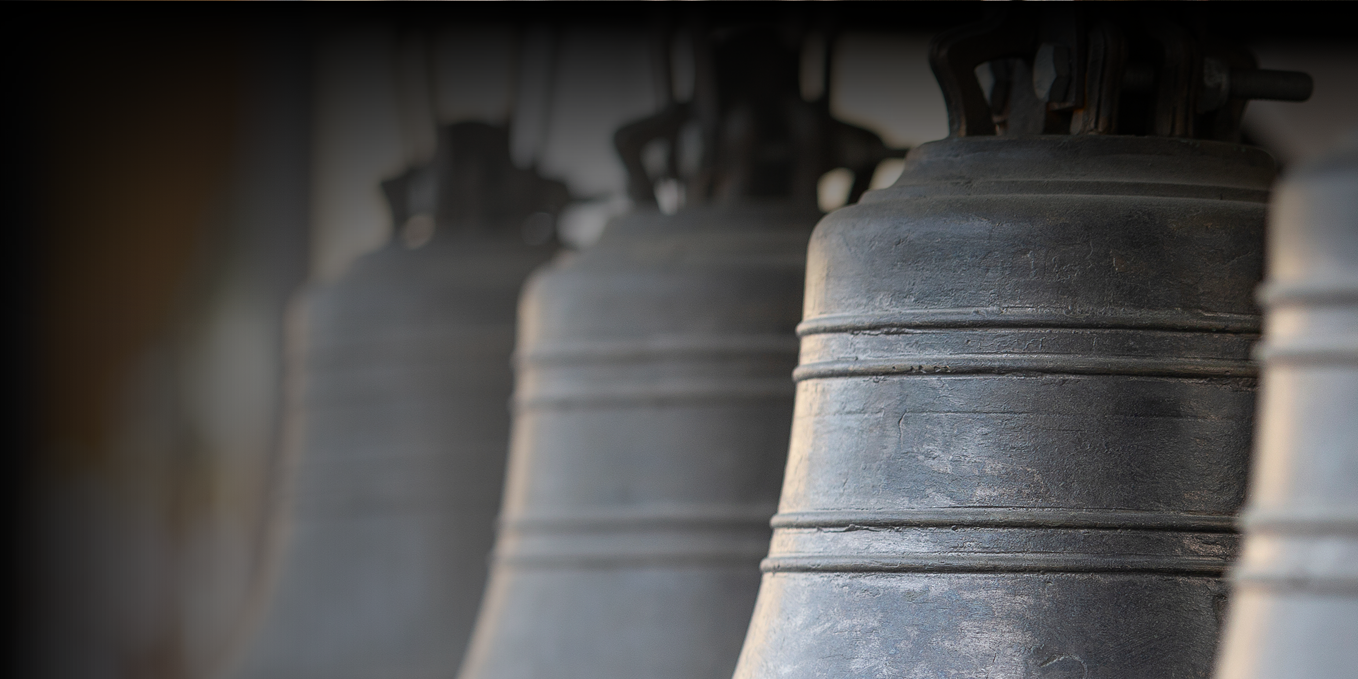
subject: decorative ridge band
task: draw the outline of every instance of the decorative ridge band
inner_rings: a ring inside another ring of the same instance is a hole
[[[934,527],[1032,528],[1162,530],[1236,533],[1236,519],[1232,516],[1122,510],[1084,510],[992,507],[959,507],[888,511],[815,511],[778,513],[769,524],[774,528],[838,528],[867,527],[893,528]]]
[[[1231,573],[1231,579],[1238,586],[1247,586],[1265,589],[1303,591],[1320,594],[1358,597],[1358,577],[1344,575],[1283,573],[1244,568],[1236,568]]]
[[[1176,358],[1105,357],[1082,355],[951,354],[931,356],[908,356],[893,360],[848,360],[816,362],[800,366],[794,370],[793,381],[838,377],[865,377],[895,375],[1047,373],[1057,374],[1240,378],[1258,375],[1257,365],[1248,360]]]
[[[1270,342],[1257,346],[1254,351],[1255,360],[1265,361],[1271,364],[1285,363],[1290,364],[1349,364],[1358,363],[1358,336],[1350,337],[1279,341]]]
[[[749,568],[768,552],[769,537],[768,518],[775,512],[775,505],[676,505],[586,510],[577,509],[553,514],[518,513],[501,518],[501,533],[493,557],[499,563],[528,568],[608,568],[644,565],[649,567],[740,566]]]
[[[769,518],[777,511],[774,505],[735,505],[722,507],[695,507],[645,508],[564,512],[556,514],[517,514],[501,517],[499,523],[502,530],[519,532],[622,531],[653,528],[722,529],[752,529],[767,530]]]
[[[889,332],[893,330],[936,328],[1029,328],[1118,329],[1257,334],[1262,326],[1258,315],[1177,311],[1164,312],[1133,310],[1114,314],[1076,313],[1061,309],[991,307],[914,310],[875,314],[831,314],[806,319],[796,327],[798,336],[848,332]]]
[[[669,568],[737,566],[743,569],[750,569],[766,552],[751,545],[750,549],[725,549],[705,550],[688,547],[669,549],[618,551],[590,553],[506,553],[498,550],[492,553],[492,559],[497,563],[522,568],[563,568],[600,569],[645,566]]]
[[[1297,305],[1358,305],[1358,279],[1341,278],[1315,279],[1302,282],[1269,282],[1259,287],[1256,297],[1261,305],[1269,307]]]
[[[512,403],[515,408],[580,407],[598,406],[602,407],[647,405],[659,402],[683,402],[717,400],[732,400],[791,399],[794,394],[793,381],[784,376],[776,378],[741,378],[721,380],[682,380],[670,379],[658,384],[610,385],[599,387],[580,387],[550,391],[539,389],[515,393]]]
[[[1059,572],[1085,573],[1094,572],[1146,572],[1214,576],[1221,576],[1228,562],[1223,558],[1190,556],[1100,556],[1080,554],[967,554],[951,553],[901,556],[842,556],[768,557],[761,562],[761,570],[767,573],[792,572],[921,572],[941,573],[1036,572],[1044,573]]]
[[[545,343],[524,351],[515,352],[514,362],[520,365],[535,364],[613,362],[638,360],[759,355],[797,355],[798,341],[791,332],[787,334],[760,334],[717,336],[663,336],[630,340],[559,342]]]
[[[1242,524],[1247,531],[1254,532],[1283,533],[1358,537],[1358,511],[1349,509],[1345,510],[1318,511],[1278,510],[1268,511],[1255,510],[1247,511],[1242,517]]]

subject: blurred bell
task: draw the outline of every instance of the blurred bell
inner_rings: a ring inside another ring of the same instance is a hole
[[[504,473],[516,301],[524,278],[553,253],[552,220],[568,199],[564,186],[512,165],[505,128],[469,121],[441,128],[434,161],[383,184],[399,233],[385,248],[358,259],[343,279],[307,290],[298,304],[291,421],[294,471],[284,506],[287,527],[270,607],[237,676],[302,678],[449,677],[459,666],[484,586]]]
[[[1264,364],[1255,465],[1244,524],[1246,533],[1242,558],[1234,570],[1234,589],[1217,679],[1267,679],[1351,676],[1358,668],[1358,474],[1358,136],[1343,147],[1290,173],[1278,190],[1270,221],[1268,280],[1260,295],[1266,310],[1265,342],[1258,353]]]
[[[798,51],[770,29],[699,33],[696,97],[619,130],[615,140],[629,171],[636,212],[612,222],[592,249],[560,257],[533,275],[521,300],[513,438],[509,474],[492,575],[462,679],[578,678],[583,679],[721,679],[731,674],[753,603],[784,462],[792,402],[792,385],[806,241],[817,218],[816,181],[828,169],[847,165],[865,180],[887,152],[874,134],[831,120],[826,102],[807,103],[799,96]],[[657,209],[656,193],[665,197],[670,216]]]

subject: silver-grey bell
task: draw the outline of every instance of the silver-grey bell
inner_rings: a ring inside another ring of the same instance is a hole
[[[696,173],[682,177],[689,205],[670,217],[646,208],[612,223],[597,244],[582,253],[564,255],[532,277],[521,304],[515,417],[509,476],[492,576],[462,679],[576,678],[581,679],[722,679],[730,675],[752,610],[785,458],[793,390],[789,375],[795,365],[806,243],[816,219],[815,181],[836,162],[821,153],[829,139],[861,140],[866,175],[886,151],[871,133],[832,122],[823,106],[802,102],[797,95],[797,55],[771,32],[747,30],[698,49],[719,66],[699,71],[698,91],[720,96],[674,106],[618,132],[618,146],[632,174],[633,200],[654,205],[652,186],[675,177],[647,175],[640,152],[653,139],[672,140],[711,103],[722,124],[702,123],[709,145]]]
[[[270,608],[237,676],[288,679],[372,679],[376,677],[448,677],[457,672],[483,590],[503,479],[509,429],[510,365],[517,298],[525,277],[552,254],[550,237],[526,244],[520,227],[540,228],[535,211],[553,215],[566,203],[565,187],[510,165],[507,131],[481,123],[459,123],[442,129],[435,162],[385,184],[397,225],[406,224],[403,235],[384,248],[359,259],[340,281],[307,290],[299,309],[298,393],[290,414],[297,463],[282,519],[289,523]]]
[[[1260,323],[1250,296],[1261,275],[1265,204],[1276,165],[1266,152],[1227,141],[1238,125],[1241,102],[1199,112],[1192,107],[1194,58],[1240,61],[1247,56],[1195,42],[1175,26],[1118,27],[1067,13],[1036,23],[1022,15],[940,34],[930,57],[947,99],[953,136],[912,150],[899,182],[821,220],[810,243],[797,398],[787,472],[758,602],[737,671],[736,679],[898,677],[1207,677],[1227,588],[1220,577],[1236,550],[1234,515],[1244,496],[1256,372],[1248,357]],[[1126,89],[1123,79],[1143,68],[1164,88]],[[986,93],[974,73],[983,65],[991,82]]]
[[[1234,571],[1234,588],[1217,679],[1281,679],[1285,677],[1342,677],[1358,673],[1358,141],[1356,137],[1341,149],[1290,174],[1277,192],[1270,220],[1268,278],[1260,298],[1266,307],[1264,343],[1258,353],[1264,362],[1254,469],[1244,525],[1246,532],[1242,556]]]

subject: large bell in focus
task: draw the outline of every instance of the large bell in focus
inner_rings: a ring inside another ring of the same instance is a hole
[[[1237,548],[1234,520],[1245,486],[1256,381],[1249,353],[1260,323],[1251,295],[1261,275],[1265,204],[1276,164],[1266,152],[1233,142],[1244,100],[1203,73],[1226,71],[1235,83],[1276,76],[1284,86],[1305,75],[1254,72],[1249,56],[1162,22],[1094,21],[1086,15],[1056,14],[1035,22],[1022,15],[954,30],[937,36],[930,57],[948,104],[952,135],[911,151],[900,181],[822,219],[810,243],[796,406],[786,477],[758,601],[737,671],[736,679],[892,677],[1207,677],[1227,589],[1220,576]]]
[[[299,308],[297,385],[291,423],[296,467],[286,502],[288,528],[270,608],[237,676],[288,679],[448,678],[457,671],[483,593],[502,485],[509,430],[510,366],[518,294],[527,275],[552,255],[552,217],[567,201],[565,186],[512,166],[506,129],[479,123],[459,123],[441,129],[435,161],[384,184],[401,235],[384,248],[357,260],[342,280],[307,290]]]
[[[617,132],[618,148],[631,173],[632,197],[642,208],[610,224],[598,243],[582,253],[563,255],[531,278],[521,303],[513,438],[507,488],[491,578],[462,679],[724,679],[730,677],[753,606],[786,453],[796,349],[794,327],[800,315],[806,242],[817,219],[816,181],[824,171],[846,164],[867,178],[886,151],[874,134],[832,120],[824,103],[805,103],[799,96],[798,55],[774,33],[751,29],[699,44],[697,96]],[[657,210],[653,185],[683,191],[687,205],[669,217]],[[685,129],[700,131],[701,158],[682,158]],[[646,152],[667,142],[671,153],[647,163]],[[853,160],[829,151],[850,147]]]
[[[1290,174],[1278,190],[1270,221],[1268,279],[1260,298],[1267,307],[1258,435],[1245,526],[1244,552],[1233,573],[1234,587],[1217,679],[1268,679],[1353,676],[1358,670],[1358,189],[1358,137],[1345,147]]]

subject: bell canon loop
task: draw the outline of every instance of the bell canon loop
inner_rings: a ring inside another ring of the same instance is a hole
[[[493,572],[461,678],[722,679],[730,676],[752,610],[785,458],[794,389],[788,376],[795,365],[807,238],[817,218],[815,182],[824,171],[853,163],[870,171],[888,152],[874,134],[829,119],[828,106],[799,98],[798,52],[773,31],[696,32],[697,83],[694,101],[670,104],[655,116],[624,127],[615,136],[639,210],[610,223],[599,242],[583,252],[565,254],[533,275],[521,301],[511,460]],[[655,194],[667,186],[683,197],[674,215],[658,211]],[[696,156],[684,156],[686,130],[697,130]],[[846,138],[857,142],[852,159],[840,152]]]
[[[302,679],[371,679],[375,677],[447,677],[458,669],[484,587],[504,473],[512,382],[510,365],[517,298],[525,277],[552,254],[550,237],[526,243],[522,226],[555,215],[569,199],[564,185],[512,166],[506,129],[467,121],[442,128],[434,161],[383,184],[400,234],[385,247],[358,259],[340,281],[311,287],[299,300],[294,354],[289,475],[277,520],[284,523],[273,593],[255,638],[237,666],[235,676]]]
[[[1251,292],[1261,277],[1265,205],[1276,165],[1267,152],[1235,143],[1243,101],[1232,95],[1216,108],[1199,113],[1204,60],[1219,59],[1244,73],[1254,66],[1248,54],[1164,21],[1101,20],[1098,13],[1054,13],[996,20],[939,34],[930,57],[948,102],[952,137],[913,149],[898,182],[822,219],[810,241],[796,404],[784,485],[757,605],[735,675],[737,679],[837,677],[1206,677],[1210,674],[1227,588],[1221,577],[1236,552],[1235,514],[1244,497],[1257,373],[1249,355],[1260,328]]]
[[[1356,136],[1341,148],[1290,173],[1277,192],[1270,221],[1268,279],[1259,297],[1266,309],[1264,341],[1257,352],[1264,365],[1254,466],[1244,520],[1245,536],[1242,556],[1233,569],[1233,592],[1217,679],[1246,679],[1352,675],[1358,663],[1354,632],[1358,627],[1358,140]]]

